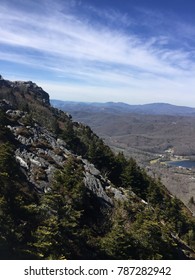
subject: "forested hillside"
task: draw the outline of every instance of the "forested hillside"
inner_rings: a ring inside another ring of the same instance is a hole
[[[6,81],[1,76],[0,83],[0,259],[195,259],[195,220],[182,203],[171,195],[159,180],[155,180],[147,175],[145,171],[141,169],[133,158],[125,158],[122,153],[114,154],[108,146],[87,126],[72,121],[71,116],[50,106],[48,94],[35,84],[31,82],[14,82]]]

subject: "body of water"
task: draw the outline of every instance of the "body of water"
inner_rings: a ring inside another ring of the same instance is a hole
[[[191,168],[195,167],[195,161],[187,160],[184,160],[180,161],[176,161],[168,162],[168,165],[180,167],[179,166],[186,168]]]

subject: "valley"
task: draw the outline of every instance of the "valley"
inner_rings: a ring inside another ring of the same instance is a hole
[[[162,182],[172,194],[182,200],[189,209],[195,214],[195,203],[193,203],[195,196],[195,168],[187,168],[179,166],[169,165],[168,163],[172,161],[190,160],[194,160],[195,156],[195,119],[192,108],[185,108],[185,112],[181,112],[181,108],[174,106],[174,110],[170,111],[170,104],[167,111],[164,105],[160,105],[154,104],[153,108],[150,106],[151,115],[148,111],[144,111],[142,106],[142,113],[129,113],[127,109],[129,107],[124,105],[119,109],[119,104],[115,103],[92,105],[79,104],[72,102],[70,107],[70,102],[61,102],[61,109],[71,114],[74,120],[89,125],[97,135],[101,137],[115,152],[123,152],[125,156],[135,158],[141,167],[146,169],[148,174],[160,179]],[[57,105],[56,100],[53,105]]]
[[[129,138],[132,139],[129,135],[127,135],[119,141],[114,138],[101,135],[105,140],[106,144],[107,144],[116,152],[122,152],[128,157],[134,157],[141,167],[147,170],[148,174],[156,178],[159,178],[169,191],[175,196],[184,202],[184,203],[195,215],[195,204],[190,202],[195,196],[195,168],[187,168],[180,166],[169,165],[169,162],[178,162],[182,160],[189,160],[194,158],[194,154],[189,155],[189,147],[186,148],[186,156],[183,149],[182,151],[182,155],[168,152],[171,150],[164,150],[159,146],[160,153],[157,153],[157,146],[153,147],[152,146],[147,149],[142,147],[140,143],[137,147],[134,143],[131,147],[125,140]],[[176,144],[175,146],[181,149],[178,140],[173,140]],[[141,136],[137,136],[138,139],[143,137]],[[151,152],[154,147],[155,152]],[[93,128],[95,132],[95,127],[93,127]]]

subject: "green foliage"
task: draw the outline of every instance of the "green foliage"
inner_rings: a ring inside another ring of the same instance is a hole
[[[3,129],[6,123],[6,117],[4,111],[3,112],[0,108],[0,128]]]
[[[0,109],[0,144],[5,142],[8,141],[9,137],[10,139],[10,135],[9,131],[6,126],[8,122],[8,121],[4,112]]]
[[[181,252],[179,254],[174,238],[170,233],[181,238],[192,247],[195,245],[195,221],[189,217],[180,201],[170,196],[161,183],[149,177],[139,167],[133,159],[126,160],[122,152],[115,156],[107,149],[104,155],[104,144],[99,145],[98,139],[97,144],[102,154],[96,153],[95,148],[90,151],[92,160],[101,165],[101,160],[105,159],[104,170],[110,170],[109,177],[113,176],[113,181],[117,182],[126,189],[126,201],[115,204],[114,208],[107,209],[103,207],[97,197],[84,186],[82,162],[71,155],[65,163],[64,167],[56,173],[53,184],[50,191],[39,196],[30,194],[28,189],[23,184],[23,179],[14,158],[13,148],[9,143],[5,143],[0,146],[0,228],[1,236],[0,240],[1,258],[14,259],[27,258],[36,259],[174,259],[183,258]],[[147,204],[142,203],[140,199],[145,199]],[[135,192],[138,196],[132,195],[131,191]],[[113,175],[115,171],[117,176]]]
[[[0,174],[5,177],[8,177],[10,172],[15,172],[9,167],[14,167],[15,170],[15,165],[13,163],[13,151],[11,145],[8,143],[3,143],[5,144],[1,144],[0,149]]]
[[[125,187],[131,188],[137,195],[145,199],[146,198],[146,194],[149,183],[147,179],[147,177],[144,173],[139,167],[135,161],[135,160],[131,158],[127,162],[126,160],[126,164],[122,171],[121,176],[122,185]]]
[[[85,149],[85,146],[77,135],[74,129],[74,127],[73,123],[68,120],[68,121],[64,123],[64,127],[62,132],[61,135],[62,139],[66,142],[68,148],[74,152],[74,153],[79,154],[79,155],[84,153]]]
[[[51,191],[47,193],[42,197],[39,209],[41,222],[40,224],[34,233],[34,237],[35,241],[32,245],[38,256],[48,259],[63,258],[71,258],[77,251],[77,238],[80,234],[80,223],[82,215],[83,207],[84,186],[83,181],[82,170],[79,165],[75,162],[73,158],[69,158],[65,164],[64,168],[56,174],[54,183]]]
[[[1,234],[0,247],[5,248],[6,251],[1,251],[0,258],[11,258],[15,259],[19,258],[25,255],[26,259],[28,254],[24,253],[23,248],[27,249],[26,240],[30,240],[31,236],[31,231],[33,227],[36,223],[35,211],[32,211],[32,207],[29,206],[35,203],[36,196],[33,195],[33,193],[29,194],[26,189],[21,180],[22,179],[22,175],[15,161],[13,149],[9,143],[4,144],[0,145],[0,232]]]
[[[123,222],[123,220],[119,221],[113,226],[111,230],[106,236],[106,237],[102,238],[101,243],[102,250],[104,251],[107,256],[108,259],[122,259],[126,260],[131,259],[137,259],[135,258],[139,256],[136,256],[137,252],[136,251],[137,247],[136,240],[132,234],[126,230],[125,229]]]

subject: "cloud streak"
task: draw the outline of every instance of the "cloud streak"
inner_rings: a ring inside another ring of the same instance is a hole
[[[194,49],[189,50],[183,47],[171,48],[168,43],[174,38],[157,34],[146,38],[136,35],[132,26],[132,21],[125,13],[122,18],[120,13],[114,10],[101,12],[96,8],[89,6],[84,6],[86,14],[91,12],[90,17],[79,13],[78,1],[70,2],[65,8],[59,1],[53,6],[53,2],[45,1],[46,9],[37,2],[37,9],[32,12],[28,10],[22,10],[7,0],[0,10],[0,57],[2,63],[11,62],[20,65],[37,68],[37,80],[45,85],[47,81],[39,79],[39,71],[48,72],[53,77],[50,85],[53,91],[60,92],[61,99],[67,99],[62,96],[62,88],[78,94],[74,97],[79,98],[79,85],[81,97],[85,88],[87,93],[90,89],[101,92],[105,95],[107,89],[107,100],[112,98],[111,92],[113,92],[113,97],[119,101],[116,93],[127,102],[132,103],[141,100],[141,96],[148,94],[148,101],[156,98],[155,94],[161,95],[164,89],[164,101],[168,100],[165,93],[172,93],[174,98],[186,90],[192,95],[191,85],[195,89],[194,77],[195,73],[195,56]],[[112,28],[113,19],[121,18],[120,26]],[[103,18],[97,22],[92,20],[93,13]],[[192,30],[188,24],[188,33]],[[61,84],[57,88],[56,80]],[[95,97],[91,94],[91,101]],[[121,29],[121,24],[126,27]],[[122,90],[124,95],[120,96]]]

